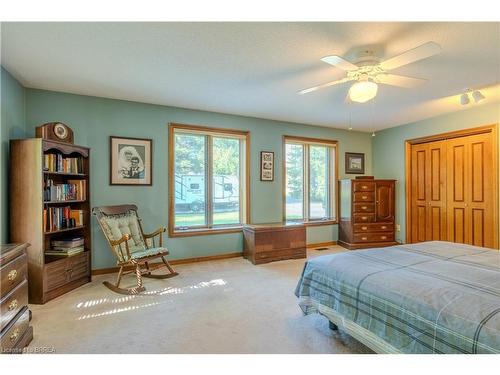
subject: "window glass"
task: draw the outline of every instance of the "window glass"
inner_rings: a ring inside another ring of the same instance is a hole
[[[213,165],[212,167],[213,223],[215,225],[240,224],[240,166],[241,162],[240,157],[240,140],[232,138],[213,137],[212,145]]]
[[[308,141],[304,138],[285,137],[285,220],[315,221],[336,219],[336,162],[335,158],[336,152],[336,142],[332,141],[323,143],[315,140]]]
[[[304,196],[304,149],[303,145],[295,144],[286,144],[285,148],[286,152],[286,184],[285,191],[286,195],[285,199],[286,203],[286,220],[300,220],[304,219],[304,204],[303,200]]]
[[[205,211],[206,203],[206,191],[205,187],[206,171],[206,137],[202,135],[175,133],[174,146],[175,161],[174,166],[174,176],[175,184],[174,188],[175,200],[174,219],[176,227],[191,226],[203,226],[207,224],[207,220]]]
[[[329,217],[329,206],[328,177],[329,161],[328,163],[329,148],[325,146],[310,145],[309,150],[309,171],[310,175],[309,182],[309,219],[320,219]]]

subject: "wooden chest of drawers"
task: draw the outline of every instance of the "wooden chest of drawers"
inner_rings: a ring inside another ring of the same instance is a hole
[[[244,257],[248,259],[254,264],[259,264],[288,259],[295,259],[306,258],[306,233],[305,226],[301,224],[289,223],[272,223],[268,224],[257,224],[245,225],[243,230],[244,236]]]
[[[365,179],[347,179],[340,182],[340,214],[339,237],[338,244],[349,249],[353,249],[388,246],[395,245],[395,227],[394,223],[395,213],[395,180]]]
[[[30,312],[28,309],[28,304],[27,257],[26,252],[27,244],[0,245],[0,353],[20,353],[25,346],[27,346],[33,337],[33,330],[29,323]]]

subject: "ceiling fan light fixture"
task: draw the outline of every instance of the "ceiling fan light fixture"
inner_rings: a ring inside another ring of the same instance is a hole
[[[475,90],[472,94],[473,100],[474,98],[475,103],[479,103],[481,101],[485,99],[485,97],[479,90]]]
[[[349,97],[352,101],[360,103],[364,103],[374,98],[377,94],[378,89],[378,85],[374,82],[367,80],[363,80],[353,84],[349,90]]]

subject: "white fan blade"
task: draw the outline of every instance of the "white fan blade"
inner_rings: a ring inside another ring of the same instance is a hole
[[[409,88],[413,88],[418,86],[426,82],[428,80],[423,79],[405,76],[392,74],[380,74],[376,76],[376,80],[380,83],[395,86]]]
[[[334,55],[330,56],[328,56],[321,58],[321,62],[322,61],[346,71],[349,71],[358,69],[359,67],[341,57]]]
[[[440,45],[434,42],[428,42],[426,43],[380,63],[380,67],[385,70],[391,70],[399,67],[405,65],[412,63],[416,61],[424,59],[437,54],[441,52],[441,48]]]
[[[302,90],[297,93],[301,94],[305,94],[311,92],[316,91],[323,88],[329,87],[334,85],[339,84],[350,81],[353,79],[345,77],[347,78],[344,78],[339,80],[333,81],[317,86],[316,86]]]

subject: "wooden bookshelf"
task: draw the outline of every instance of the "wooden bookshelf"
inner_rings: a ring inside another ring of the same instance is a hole
[[[80,225],[80,226],[71,227],[69,228],[65,228],[57,230],[47,231],[44,232],[45,235],[50,235],[55,234],[72,231],[83,229],[86,227],[84,225]]]
[[[29,303],[42,304],[91,280],[90,180],[90,148],[38,138],[10,140],[10,242],[30,243],[28,250]],[[66,184],[68,180],[85,180],[85,199],[77,199],[48,201],[44,200],[44,189],[47,179],[51,179],[56,184]],[[71,227],[67,220],[57,228],[44,228],[44,209],[66,207],[72,210],[83,210],[83,223]],[[45,250],[50,249],[51,241],[73,237],[83,237],[85,251],[69,257],[62,257],[45,255]],[[44,170],[44,154],[58,154],[65,158],[81,158],[81,168],[77,168],[79,173]]]
[[[87,200],[61,200],[59,201],[44,201],[44,205],[56,205],[60,204],[77,203],[82,203],[86,201]]]
[[[58,172],[48,171],[44,170],[43,173],[49,175],[59,175],[63,176],[80,177],[87,177],[87,174],[79,173],[74,173]]]

